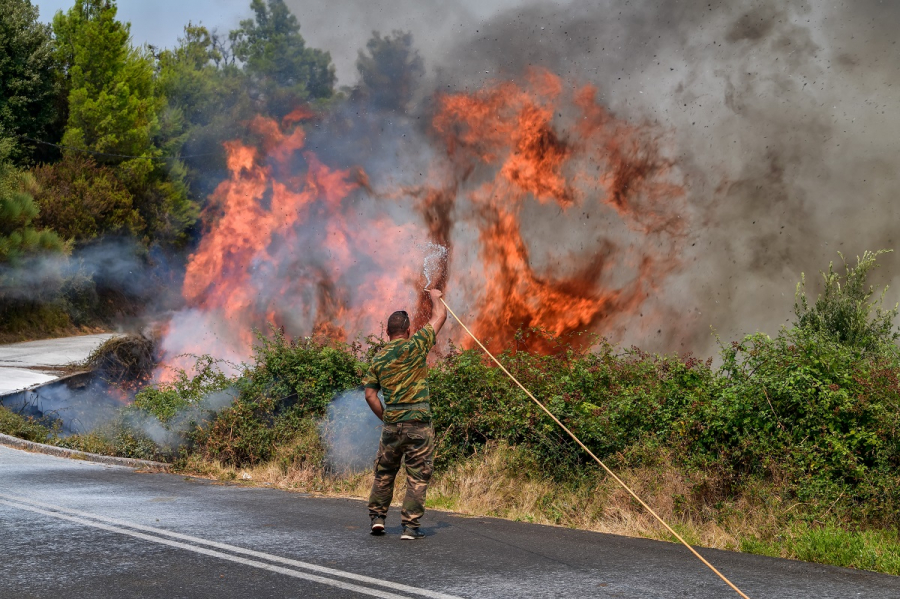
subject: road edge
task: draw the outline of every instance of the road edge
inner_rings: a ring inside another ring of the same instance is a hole
[[[169,470],[169,464],[147,460],[102,455],[66,448],[29,441],[8,435],[0,433],[0,445],[22,450],[65,458],[94,462],[108,465],[121,466],[139,469],[165,472]]]

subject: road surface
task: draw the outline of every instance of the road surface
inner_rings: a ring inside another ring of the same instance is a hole
[[[422,522],[427,538],[421,541],[400,541],[398,514],[390,513],[386,537],[369,536],[365,505],[361,501],[312,497],[278,490],[226,485],[174,475],[137,473],[129,469],[46,456],[0,447],[0,598],[52,598],[139,597],[169,599],[205,597],[436,597],[512,597],[726,598],[737,596],[680,545],[595,533],[429,511]],[[704,549],[701,553],[753,599],[765,597],[794,598],[900,598],[900,578],[793,561]]]
[[[93,351],[114,334],[95,334],[82,336],[0,345],[0,395],[12,393],[34,385],[51,381],[58,378],[55,370],[64,365],[85,360]]]

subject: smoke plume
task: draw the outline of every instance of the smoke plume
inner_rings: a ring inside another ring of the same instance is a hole
[[[145,411],[135,412],[129,412],[126,417],[126,422],[131,428],[143,432],[156,444],[170,451],[175,451],[185,442],[187,433],[195,427],[204,425],[213,419],[218,412],[230,406],[238,395],[236,389],[225,389],[205,396],[199,401],[179,410],[173,417],[166,422],[162,422],[153,415]]]
[[[320,435],[326,447],[326,463],[328,468],[335,473],[359,472],[371,469],[381,434],[381,421],[373,414],[365,400],[363,389],[353,389],[337,394],[329,405],[327,415],[319,427]]]
[[[791,317],[793,287],[802,272],[815,273],[843,252],[850,258],[864,250],[895,246],[893,201],[900,186],[893,163],[898,155],[900,52],[895,33],[900,25],[900,5],[872,0],[837,5],[802,1],[710,2],[598,2],[577,0],[552,3],[466,2],[443,3],[437,12],[416,10],[389,11],[370,3],[347,1],[320,8],[302,2],[293,4],[309,41],[332,48],[342,82],[352,83],[354,48],[362,46],[370,30],[410,29],[429,72],[417,101],[427,104],[433,90],[478,90],[494,79],[520,81],[530,67],[541,66],[560,76],[568,86],[573,80],[595,84],[600,101],[617,117],[632,123],[649,122],[671,135],[670,154],[683,176],[686,196],[682,215],[687,239],[679,251],[680,269],[657,281],[643,305],[613,336],[613,340],[665,351],[680,350],[713,351],[708,329],[713,326],[725,340],[757,329],[773,333]],[[523,228],[529,229],[530,261],[539,265],[549,262],[541,250],[563,241],[577,245],[599,225],[564,226],[531,209],[523,213]],[[890,282],[897,254],[883,258],[882,282]],[[459,245],[474,242],[458,230],[454,262],[460,259]]]

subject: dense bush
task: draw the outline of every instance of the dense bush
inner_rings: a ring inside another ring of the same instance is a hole
[[[131,409],[154,416],[165,425],[182,425],[187,449],[202,454],[205,458],[231,465],[253,464],[273,458],[279,446],[289,442],[304,430],[311,418],[322,417],[335,393],[359,385],[363,364],[359,359],[360,347],[332,343],[320,338],[287,339],[282,331],[275,329],[271,337],[259,336],[253,367],[234,378],[225,375],[209,356],[200,356],[191,374],[180,371],[171,383],[144,389],[137,396]],[[211,396],[228,389],[234,399],[225,406],[207,404]],[[184,414],[193,419],[188,425],[175,417]]]
[[[31,193],[34,181],[30,175],[17,169],[7,160],[12,146],[7,139],[0,138],[0,267],[7,263],[15,263],[18,259],[29,254],[40,252],[59,252],[65,248],[56,232],[36,226],[39,208]],[[0,269],[0,276],[4,276],[4,272]]]
[[[50,428],[32,418],[14,412],[0,405],[0,433],[6,434],[30,441],[42,443],[46,442],[52,433]]]
[[[112,169],[97,164],[93,159],[77,154],[70,154],[58,163],[36,167],[33,172],[38,185],[36,199],[41,209],[36,224],[54,230],[63,238],[81,242],[87,241],[109,233],[125,233],[136,234],[143,229],[142,219],[134,208],[132,195],[118,179]]]
[[[639,466],[655,447],[675,457],[680,466],[718,472],[725,486],[715,491],[724,498],[740,490],[746,481],[763,479],[779,483],[785,495],[806,503],[810,514],[819,510],[872,522],[894,522],[900,493],[900,417],[900,362],[896,352],[867,353],[802,329],[790,329],[773,339],[759,333],[722,349],[720,368],[691,357],[652,355],[633,349],[620,353],[603,343],[592,353],[563,352],[553,356],[536,356],[523,352],[502,354],[501,361],[601,458],[616,466]],[[274,458],[278,447],[289,442],[310,417],[321,417],[335,392],[357,386],[365,366],[361,348],[308,339],[290,342],[277,331],[272,340],[260,339],[255,365],[235,381],[199,376],[160,390],[144,391],[135,405],[164,419],[211,390],[233,384],[238,398],[210,423],[192,430],[193,449],[212,459],[235,465],[252,464]],[[565,479],[594,468],[584,453],[533,403],[477,351],[454,351],[433,366],[429,375],[438,441],[437,467],[444,468],[483,449],[488,443],[502,441],[527,450],[535,465],[547,475]]]

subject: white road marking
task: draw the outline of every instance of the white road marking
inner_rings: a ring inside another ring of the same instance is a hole
[[[451,595],[326,567],[191,536],[102,516],[41,502],[33,498],[0,493],[0,504],[94,527],[219,558],[361,593],[391,599],[410,599],[404,595],[400,595],[277,566],[159,537],[166,536],[291,566],[404,592],[436,599],[462,599]],[[121,527],[145,531],[161,536],[152,536]],[[48,509],[42,509],[33,506],[41,506]]]

